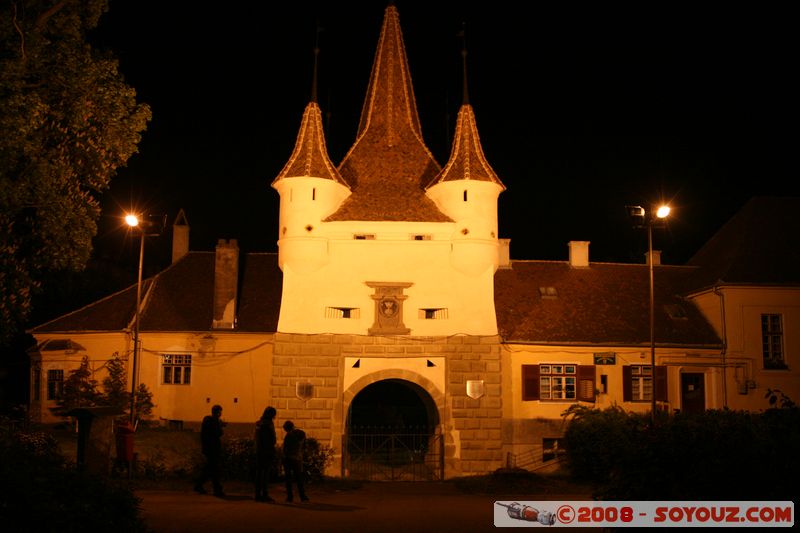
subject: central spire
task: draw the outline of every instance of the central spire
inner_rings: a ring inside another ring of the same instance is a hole
[[[339,172],[354,192],[336,212],[327,219],[333,221],[349,220],[422,221],[444,222],[449,220],[424,193],[423,186],[431,182],[441,170],[423,140],[397,9],[393,4],[386,8],[376,54],[355,142],[339,166]]]

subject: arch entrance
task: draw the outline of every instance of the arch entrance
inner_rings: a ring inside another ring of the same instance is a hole
[[[389,481],[438,480],[443,479],[443,441],[440,429],[439,410],[434,400],[426,390],[416,383],[402,379],[384,379],[365,386],[354,396],[348,408],[345,435],[345,474],[352,478]]]

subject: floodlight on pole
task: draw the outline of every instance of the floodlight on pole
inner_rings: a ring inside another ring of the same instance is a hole
[[[134,332],[131,373],[130,423],[135,425],[135,408],[137,381],[139,350],[140,309],[141,303],[141,293],[145,235],[144,228],[139,226],[139,217],[134,214],[129,214],[125,216],[126,223],[132,228],[138,228],[140,235],[140,242],[137,285],[136,294],[136,300],[134,324]]]
[[[646,226],[648,238],[648,250],[647,259],[649,274],[649,336],[651,367],[651,418],[655,424],[657,390],[655,344],[655,307],[654,284],[654,269],[652,235],[653,224],[668,218],[671,210],[668,205],[662,205],[648,212],[642,206],[625,206],[630,217],[635,220],[637,227]]]

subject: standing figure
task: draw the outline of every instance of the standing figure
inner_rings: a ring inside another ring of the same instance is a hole
[[[292,480],[295,481],[301,501],[305,502],[309,500],[305,493],[303,478],[303,447],[306,435],[303,431],[295,427],[292,421],[287,421],[282,425],[286,433],[283,443],[283,463],[286,482],[287,502],[293,502]]]
[[[210,415],[204,417],[201,428],[201,438],[202,452],[205,457],[206,462],[199,477],[196,482],[194,489],[197,493],[206,494],[204,485],[210,477],[213,487],[213,494],[218,497],[225,497],[221,483],[222,459],[222,445],[221,440],[224,424],[221,419],[222,409],[221,405],[213,405]]]
[[[256,424],[255,438],[256,458],[255,487],[255,500],[265,502],[274,502],[273,498],[269,497],[268,492],[269,476],[270,470],[275,461],[276,452],[275,448],[276,444],[276,432],[274,426],[274,419],[276,415],[276,411],[274,407],[269,406],[264,411],[260,419]]]

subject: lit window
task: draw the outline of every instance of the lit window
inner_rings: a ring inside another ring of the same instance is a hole
[[[187,354],[163,354],[162,359],[163,384],[173,384],[177,385],[184,384],[190,384],[191,380],[191,355]]]
[[[58,400],[63,396],[64,384],[64,369],[47,370],[47,400]]]
[[[540,365],[540,399],[545,400],[557,400],[576,399],[576,373],[577,369],[576,365]]]
[[[631,381],[632,401],[637,401],[652,400],[652,367],[650,366],[633,365],[631,368]]]
[[[522,365],[522,401],[543,400],[561,401],[574,400],[585,402],[595,402],[595,381],[596,367],[592,365],[560,364]]]
[[[762,343],[762,349],[764,365],[764,369],[788,369],[784,359],[783,348],[782,317],[780,314],[761,314]]]

